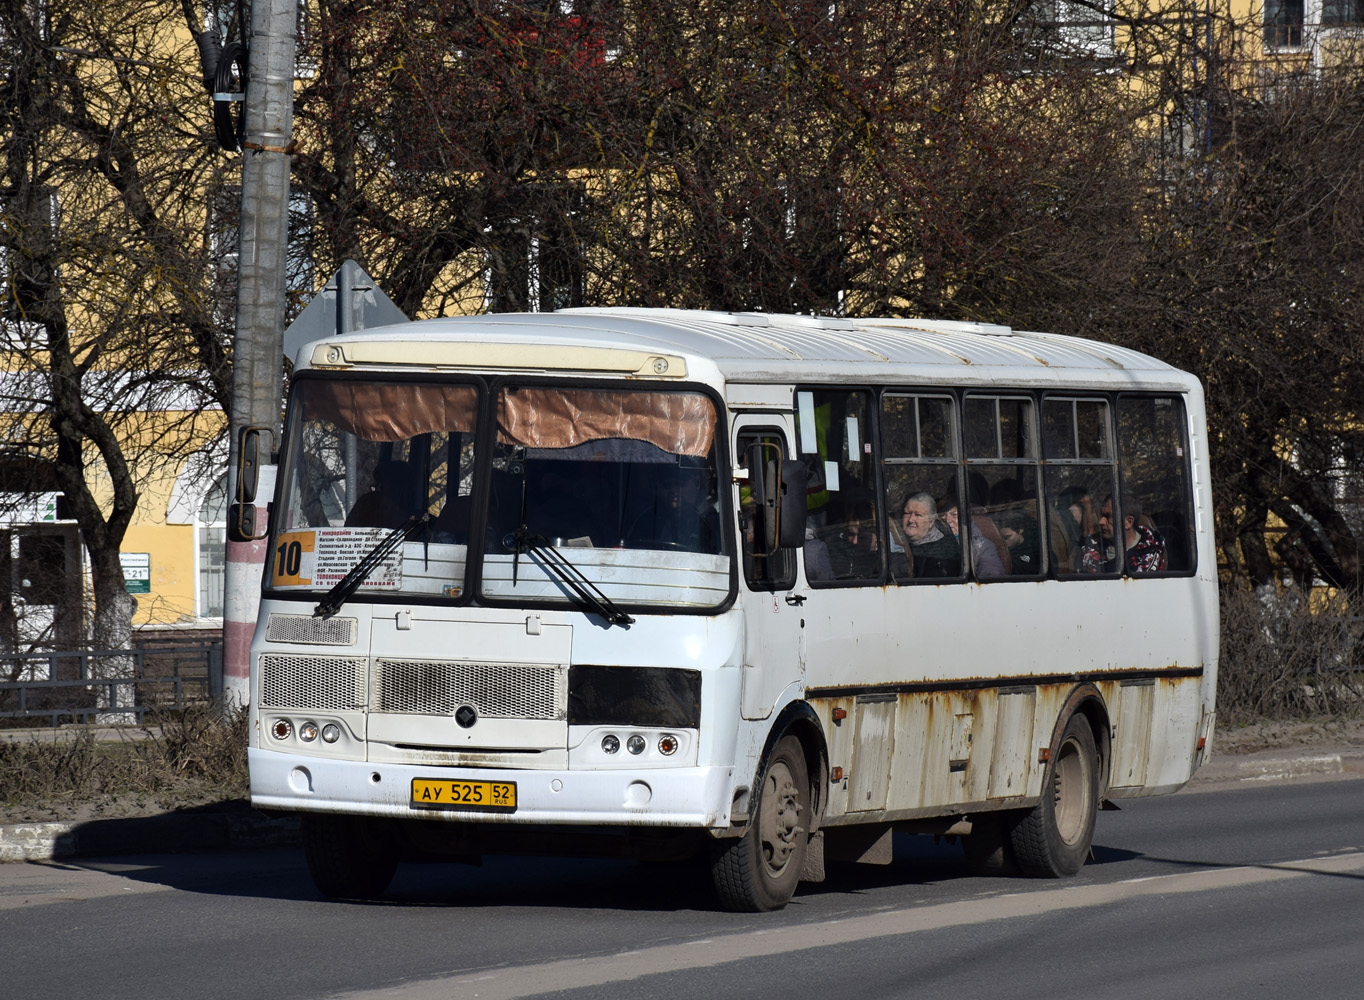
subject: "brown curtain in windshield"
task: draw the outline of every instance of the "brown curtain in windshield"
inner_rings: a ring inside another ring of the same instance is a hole
[[[310,382],[301,387],[305,420],[328,420],[343,430],[369,441],[395,442],[432,432],[470,432],[476,423],[477,391],[473,386],[350,382]]]
[[[667,452],[680,455],[705,456],[712,446],[716,423],[715,409],[708,398],[696,393],[590,390],[571,390],[539,386],[504,390],[499,397],[498,433],[500,441],[535,448],[566,448],[609,437],[646,441]]]

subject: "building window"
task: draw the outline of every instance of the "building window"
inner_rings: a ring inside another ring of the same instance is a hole
[[[1305,8],[1304,0],[1266,0],[1264,8],[1264,38],[1266,47],[1297,47],[1303,45],[1303,35]]]
[[[1323,0],[1322,7],[1321,22],[1323,26],[1356,25],[1364,24],[1364,0]]]
[[[1054,55],[1066,57],[1087,57],[1110,58],[1116,55],[1115,36],[1115,22],[1112,15],[1113,0],[1098,2],[1077,2],[1073,0],[1040,0],[1032,6],[1026,22],[1039,42]]]
[[[35,261],[53,257],[53,245],[58,234],[59,202],[55,191],[39,188],[27,207],[16,197],[0,198],[0,349],[19,350],[42,348],[45,344],[43,327],[28,318],[25,299],[32,300],[34,288],[25,289],[25,282],[33,280],[25,273]]]
[[[224,612],[225,566],[225,529],[227,481],[225,475],[215,482],[206,495],[198,511],[199,585],[199,617],[222,617]]]
[[[485,290],[485,309],[490,312],[530,311],[545,312],[584,305],[586,289],[586,275],[582,251],[573,225],[581,195],[571,190],[544,215],[511,220],[489,232],[484,274]]]

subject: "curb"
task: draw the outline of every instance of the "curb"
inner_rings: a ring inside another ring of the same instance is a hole
[[[97,820],[78,823],[52,822],[0,825],[0,862],[43,861],[64,858],[146,853],[176,853],[201,850],[245,849],[297,845],[299,840],[297,816],[270,818],[252,809],[243,801],[205,809],[152,816]]]
[[[1293,758],[1280,758],[1261,760],[1239,760],[1219,770],[1223,772],[1204,775],[1201,769],[1195,780],[1203,782],[1218,781],[1272,781],[1319,775],[1342,774],[1345,769],[1341,754],[1326,754]]]
[[[1287,754],[1282,751],[1267,751],[1213,759],[1199,769],[1190,782],[1190,786],[1247,782],[1277,781],[1326,776],[1364,773],[1364,748],[1351,747],[1323,752]]]

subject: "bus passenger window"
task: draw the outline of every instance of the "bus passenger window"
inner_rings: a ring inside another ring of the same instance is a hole
[[[882,456],[890,530],[887,545],[891,579],[899,585],[919,580],[961,579],[963,563],[960,537],[939,516],[940,512],[960,505],[957,489],[958,455],[954,400],[948,396],[915,395],[889,392],[882,396]]]
[[[1131,497],[1123,507],[1122,515],[1126,520],[1128,510],[1138,510],[1134,529],[1149,550],[1157,543],[1146,539],[1152,535],[1164,550],[1164,565],[1158,566],[1155,558],[1129,559],[1126,571],[1133,576],[1161,572],[1191,572],[1196,566],[1196,554],[1193,542],[1193,510],[1189,450],[1187,446],[1186,413],[1180,396],[1142,396],[1125,394],[1119,397],[1117,409],[1120,473],[1124,497]]]
[[[968,394],[963,404],[963,429],[967,461],[966,500],[970,513],[969,525],[976,578],[983,580],[1040,576],[1044,569],[1040,544],[1040,512],[1038,504],[1038,450],[1034,400],[1029,396]],[[981,547],[980,537],[990,542],[995,556]],[[1006,523],[1011,527],[1007,537],[1003,529]]]
[[[878,529],[871,414],[872,396],[867,390],[802,389],[797,391],[796,425],[800,456],[810,474],[807,486],[807,543],[805,547],[806,578],[815,585],[838,586],[881,582],[883,548]]]
[[[1043,456],[1046,461],[1044,484],[1050,558],[1058,575],[1116,573],[1116,560],[1111,558],[1101,537],[1100,508],[1104,498],[1116,494],[1116,474],[1109,420],[1109,405],[1106,399],[1047,396],[1043,401]]]

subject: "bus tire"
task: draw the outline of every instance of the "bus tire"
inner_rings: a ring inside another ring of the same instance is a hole
[[[766,763],[756,798],[753,818],[743,836],[717,842],[712,852],[711,873],[720,903],[727,911],[756,912],[780,909],[788,902],[797,887],[808,844],[811,795],[806,760],[801,744],[795,736],[786,735],[775,744]]]
[[[1092,731],[1086,718],[1077,712],[1069,718],[1044,773],[1041,799],[1033,809],[1022,812],[1012,827],[1010,841],[1021,872],[1026,876],[1055,878],[1076,874],[1088,859],[1095,825],[1099,793],[1098,757]]]
[[[1013,851],[1010,835],[1010,815],[1002,812],[989,812],[972,818],[972,833],[962,838],[962,845],[967,865],[972,874],[981,877],[1012,877],[1019,874],[1019,867]]]
[[[307,866],[317,888],[325,897],[341,899],[373,899],[382,895],[394,876],[398,862],[393,850],[364,817],[313,814],[309,813],[301,816],[300,831]]]

